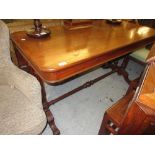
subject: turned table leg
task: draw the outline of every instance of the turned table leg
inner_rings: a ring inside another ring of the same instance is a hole
[[[55,123],[53,115],[49,108],[48,102],[47,101],[45,88],[44,83],[42,80],[35,72],[32,68],[27,62],[16,48],[15,47],[15,51],[18,63],[18,67],[24,70],[33,75],[37,78],[40,83],[41,87],[42,99],[43,108],[47,118],[47,121],[54,135],[58,135],[60,134],[60,130],[57,127]]]
[[[122,75],[125,81],[126,81],[129,85],[131,81],[130,80],[128,76],[129,76],[127,72],[125,70],[126,64],[127,66],[126,62],[122,61],[124,62],[120,65],[122,66],[118,66],[118,61],[115,61],[111,63],[110,62],[109,66],[112,70],[117,72],[119,74],[117,75]],[[128,60],[128,57],[127,56],[124,58]]]
[[[45,112],[47,119],[47,121],[54,135],[59,135],[60,133],[60,131],[57,127],[55,123],[53,115],[49,108],[46,96],[46,93],[44,83],[38,75],[37,78],[39,81],[41,85],[42,97],[43,108]]]

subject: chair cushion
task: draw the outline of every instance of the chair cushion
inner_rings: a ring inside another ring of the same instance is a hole
[[[27,97],[21,92],[18,89],[14,88],[9,87],[11,86],[5,85],[0,85],[0,134],[40,134],[43,130],[46,124],[46,117],[44,111],[38,107],[33,103],[31,103]]]
[[[142,48],[137,50],[131,54],[129,55],[132,56],[134,58],[139,60],[140,61],[145,62],[146,59],[150,51],[149,50],[145,48]]]

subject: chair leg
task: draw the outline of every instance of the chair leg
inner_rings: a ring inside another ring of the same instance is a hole
[[[53,133],[53,135],[60,135],[60,131],[57,127],[55,123],[53,115],[49,108],[44,107],[44,109],[47,119],[47,121]]]
[[[55,123],[54,117],[52,113],[49,108],[47,101],[45,88],[44,83],[39,76],[36,75],[37,78],[41,85],[42,98],[43,108],[46,115],[47,121],[53,133],[53,135],[60,135],[60,131],[57,127]]]
[[[129,85],[129,87],[126,93],[126,95],[130,93],[131,91],[136,90],[137,87],[139,82],[140,78],[138,78],[136,79],[131,81]]]
[[[98,133],[98,135],[104,135],[109,134],[109,132],[107,128],[106,129],[106,125],[108,125],[109,118],[106,112],[105,112],[101,125],[100,129]]]
[[[149,126],[144,133],[146,135],[155,135],[155,122],[153,123],[151,122]]]

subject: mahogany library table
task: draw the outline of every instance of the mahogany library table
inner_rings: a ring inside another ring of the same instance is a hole
[[[46,98],[46,94],[44,86],[44,82],[55,85],[60,84],[65,81],[79,74],[99,66],[126,55],[134,51],[135,49],[143,47],[155,41],[155,30],[151,28],[139,25],[125,21],[118,25],[109,24],[104,20],[100,20],[98,21],[94,21],[93,27],[84,28],[82,29],[68,30],[63,27],[64,26],[50,27],[51,33],[50,37],[42,39],[33,39],[26,35],[26,32],[22,31],[13,33],[11,35],[11,39],[13,43],[18,61],[19,67],[23,69],[25,68],[30,73],[36,76],[40,82],[42,89],[42,98],[44,110],[46,114],[48,122],[54,134],[60,134],[59,130],[56,126],[54,122],[54,118],[50,110],[49,111],[49,106],[63,99],[68,96],[73,94],[81,90],[90,86],[96,82],[108,76],[115,72],[119,74],[123,75],[124,79],[129,83],[128,74],[122,68],[126,65],[123,63],[120,67],[116,63],[109,65],[113,70],[93,80],[89,81],[75,89],[60,96],[53,100],[48,102]]]

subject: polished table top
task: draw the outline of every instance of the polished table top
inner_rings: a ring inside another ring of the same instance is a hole
[[[16,32],[11,35],[12,40],[19,51],[40,76],[43,80],[50,83],[54,83],[59,82],[63,80],[88,70],[92,68],[129,53],[137,48],[144,46],[149,43],[153,42],[155,39],[155,30],[147,27],[141,26],[131,23],[125,21],[118,25],[114,25],[106,23],[103,19],[99,21],[95,21],[93,27],[81,29],[73,30],[67,30],[63,27],[51,27],[51,37],[44,39],[37,39],[29,38],[24,31]]]

